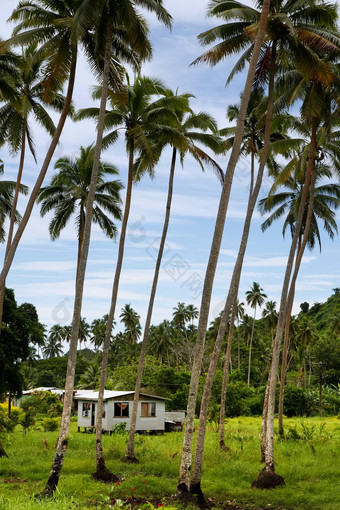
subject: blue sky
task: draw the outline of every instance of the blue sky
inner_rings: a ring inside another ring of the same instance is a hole
[[[164,262],[161,270],[153,317],[154,324],[172,316],[172,310],[179,301],[200,305],[200,292],[208,259],[221,187],[215,175],[208,169],[203,173],[195,162],[188,158],[183,169],[178,165],[175,178],[173,207]],[[225,88],[226,78],[235,60],[229,59],[213,68],[202,65],[194,67],[188,66],[203,50],[197,41],[197,34],[216,24],[215,20],[205,18],[207,0],[185,1],[165,0],[165,5],[174,18],[172,33],[161,26],[154,17],[148,15],[155,57],[143,67],[143,74],[160,78],[171,89],[195,94],[191,107],[196,111],[205,110],[215,117],[220,127],[226,126],[225,112],[228,104],[237,103],[243,87],[244,75],[237,76],[229,87]],[[48,233],[49,217],[41,218],[37,207],[24,235],[7,281],[7,286],[14,288],[18,303],[29,301],[36,305],[41,321],[48,325],[69,323],[72,313],[77,246],[75,226],[70,223],[58,240],[51,242]],[[163,156],[153,181],[147,177],[134,188],[130,222],[118,301],[118,312],[125,303],[130,303],[142,317],[142,324],[145,316],[154,268],[155,248],[162,229],[171,153],[167,152]],[[265,233],[261,232],[260,225],[263,220],[256,211],[253,223],[240,288],[240,299],[244,301],[244,295],[254,281],[259,282],[269,299],[279,302],[282,282],[290,241],[282,239],[282,223],[278,222]],[[236,171],[211,305],[211,319],[217,315],[223,306],[240,239],[248,194],[249,162],[241,158]],[[82,314],[89,322],[108,312],[118,244],[108,239],[94,225],[89,257]],[[301,269],[296,291],[295,314],[299,309],[299,302],[325,301],[340,281],[339,259],[340,251],[338,237],[332,242],[322,233],[323,246],[321,255],[318,249],[306,253]],[[94,125],[89,122],[73,124],[68,120],[58,149],[49,170],[45,183],[49,184],[55,160],[62,156],[76,156],[81,145],[86,146],[93,142],[95,135]],[[90,87],[96,83],[82,58],[78,70],[74,100],[76,108],[91,106]],[[38,166],[29,155],[25,165],[23,182],[31,186],[41,165],[49,138],[35,125],[35,139],[38,156]],[[119,168],[121,180],[125,183],[127,174],[127,159],[123,142],[119,142],[103,154],[103,159],[113,163]],[[3,1],[0,28],[0,37],[5,38],[11,34],[11,26],[4,22],[17,4],[16,0]],[[5,148],[1,148],[0,155],[5,164],[6,178],[16,179],[18,159],[10,156]],[[261,195],[265,195],[269,188],[269,182],[266,178]],[[227,157],[217,159],[222,167],[226,169]],[[18,208],[23,209],[23,199]]]

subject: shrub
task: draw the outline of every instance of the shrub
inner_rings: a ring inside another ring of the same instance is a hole
[[[43,419],[41,423],[44,429],[44,431],[54,431],[58,429],[59,427],[59,418],[47,417]]]
[[[30,396],[23,399],[21,403],[21,407],[26,413],[29,409],[33,414],[41,413],[48,414],[51,416],[57,416],[61,415],[62,411],[62,405],[57,395],[47,391],[45,392],[41,391],[39,392],[35,392]]]
[[[122,435],[126,433],[127,432],[126,427],[126,422],[122,422],[114,425],[112,431],[115,434],[120,434]]]
[[[292,386],[288,386],[285,388],[284,405],[284,414],[288,417],[297,416],[301,416],[308,413],[308,405],[306,393],[303,389]]]

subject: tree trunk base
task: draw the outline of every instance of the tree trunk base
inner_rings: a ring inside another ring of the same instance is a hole
[[[97,468],[96,472],[94,472],[91,476],[93,479],[107,483],[115,483],[117,482],[121,479],[106,468],[105,464],[100,464]]]
[[[285,486],[284,478],[277,474],[274,469],[266,470],[268,469],[264,468],[259,474],[257,479],[252,482],[252,487],[263,489],[273,489],[280,486]]]
[[[200,482],[196,482],[198,483],[191,483],[190,487],[190,491],[191,495],[195,495],[197,499],[196,500],[198,505],[200,509],[209,509],[211,506],[206,500],[202,491]]]
[[[192,504],[196,505],[197,503],[196,502],[185,483],[179,483],[177,486],[177,490],[175,495],[175,499],[185,504]]]
[[[220,449],[226,452],[227,453],[231,453],[231,449],[226,445],[224,440],[220,440],[219,443]]]
[[[123,463],[124,462],[129,463],[133,463],[138,464],[140,461],[134,456],[129,456],[127,455],[121,459]]]

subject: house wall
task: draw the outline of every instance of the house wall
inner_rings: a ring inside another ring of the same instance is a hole
[[[165,429],[165,401],[153,400],[149,398],[139,400],[138,406],[136,430],[141,431],[153,430],[162,431]],[[117,399],[115,400],[111,399],[104,402],[105,417],[103,420],[103,430],[111,431],[114,426],[119,423],[125,422],[128,431],[130,427],[130,417],[132,413],[133,401],[126,399]],[[96,419],[97,403],[93,401],[78,400],[78,427],[82,427],[91,428],[91,409],[88,417],[83,417],[82,415],[83,403],[95,403],[95,417]],[[114,417],[114,403],[121,402],[129,402],[129,417]],[[156,402],[156,417],[141,417],[141,404],[145,402],[149,403]]]

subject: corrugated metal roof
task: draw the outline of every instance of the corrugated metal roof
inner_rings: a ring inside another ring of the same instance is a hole
[[[103,400],[108,400],[114,398],[125,397],[123,396],[134,394],[134,391],[121,391],[105,390]],[[86,390],[82,390],[81,394],[77,392],[74,397],[75,399],[88,400],[94,400],[94,401],[98,400],[98,391],[90,391],[83,393]],[[145,397],[158,399],[163,400],[167,400],[166,398],[154,395],[144,394],[146,393],[140,393],[140,396]]]

